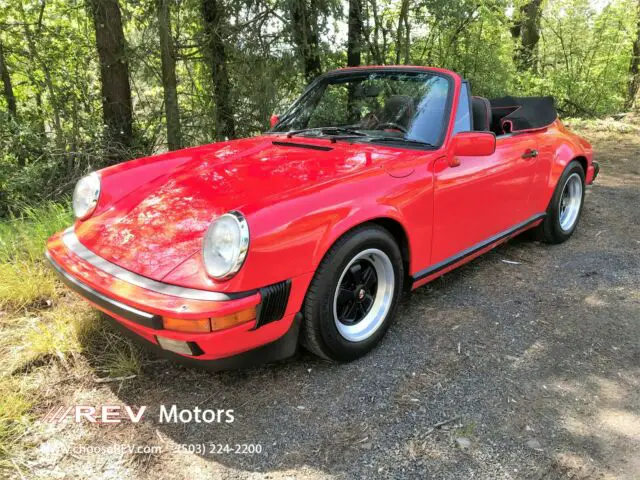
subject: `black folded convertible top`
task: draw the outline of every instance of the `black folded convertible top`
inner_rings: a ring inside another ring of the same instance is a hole
[[[499,98],[489,99],[491,107],[493,127],[494,131],[503,131],[506,133],[538,129],[546,127],[553,123],[557,118],[557,113],[554,104],[554,98],[550,96],[538,97],[518,97],[506,96]]]

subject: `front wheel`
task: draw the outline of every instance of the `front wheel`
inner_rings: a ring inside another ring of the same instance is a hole
[[[349,361],[361,357],[377,345],[386,332],[394,315],[398,300],[402,291],[402,283],[404,276],[403,260],[400,250],[393,237],[388,231],[376,225],[368,225],[351,231],[336,242],[328,252],[318,268],[306,295],[303,310],[304,316],[302,342],[307,349],[324,358],[339,361]]]
[[[581,164],[577,161],[571,161],[565,169],[559,180],[547,210],[545,219],[538,229],[539,236],[544,242],[557,244],[564,242],[572,235],[576,228],[581,213],[584,200],[585,184],[585,173]]]

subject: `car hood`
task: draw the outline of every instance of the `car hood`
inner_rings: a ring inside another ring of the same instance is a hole
[[[159,281],[201,248],[203,235],[213,219],[231,210],[238,209],[247,214],[261,205],[273,204],[281,197],[290,196],[294,190],[300,190],[302,195],[305,189],[363,171],[373,164],[368,147],[340,142],[333,144],[326,140],[265,136],[256,138],[220,143],[162,155],[153,162],[172,161],[173,169],[150,181],[143,182],[127,194],[88,220],[76,223],[76,233],[81,243],[100,256],[126,269]],[[175,160],[177,155],[189,155],[176,166]]]

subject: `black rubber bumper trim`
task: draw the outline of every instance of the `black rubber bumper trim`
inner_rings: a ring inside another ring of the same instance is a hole
[[[112,324],[123,334],[142,347],[159,357],[181,364],[213,371],[232,370],[251,367],[261,364],[279,361],[293,356],[297,352],[299,333],[303,314],[297,313],[289,330],[280,338],[272,342],[256,348],[233,356],[212,360],[204,360],[184,356],[168,351],[138,335],[113,318],[109,318]]]
[[[592,162],[594,169],[594,174],[592,179],[592,183],[596,179],[599,173],[600,167],[599,162],[595,161],[592,161]]]
[[[72,276],[60,267],[46,251],[46,257],[62,282],[68,287],[88,300],[112,313],[145,327],[160,330],[163,328],[161,316],[145,312],[109,298],[90,287],[84,284]]]

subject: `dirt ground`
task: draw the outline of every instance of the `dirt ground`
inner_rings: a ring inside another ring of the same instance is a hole
[[[556,247],[519,238],[403,298],[397,319],[380,347],[364,358],[348,365],[327,364],[302,351],[292,361],[235,372],[211,373],[185,368],[159,361],[149,364],[141,377],[117,383],[96,384],[62,380],[50,404],[65,403],[148,405],[144,420],[139,425],[101,426],[52,425],[30,435],[33,448],[21,473],[26,478],[270,478],[472,478],[535,479],[640,478],[640,130],[623,133],[608,130],[604,121],[584,131],[594,143],[602,169],[595,185],[587,189],[585,211],[573,239]],[[159,404],[189,408],[234,409],[235,421],[230,424],[162,424],[157,422]],[[160,446],[160,453],[65,454],[63,446],[111,446],[120,444]],[[178,444],[260,444],[261,454],[210,453],[200,454],[177,451]]]

